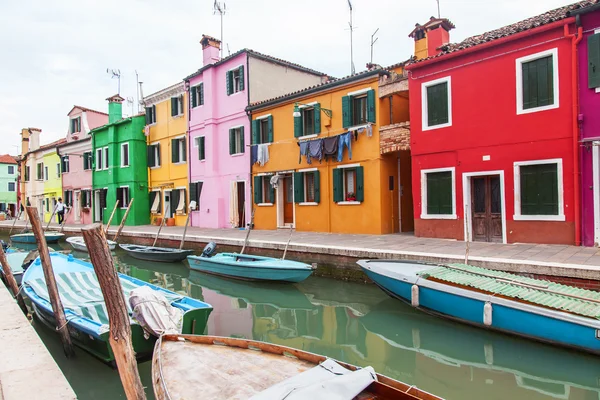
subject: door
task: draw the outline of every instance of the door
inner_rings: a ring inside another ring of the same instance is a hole
[[[293,209],[294,205],[293,192],[293,179],[292,175],[286,175],[284,179],[284,224],[293,224]]]
[[[164,203],[163,208],[164,206],[164,212],[163,214],[164,218],[171,218],[172,214],[171,213],[171,191],[164,191]]]
[[[95,192],[94,190],[94,221],[96,222],[100,222],[102,218],[101,214],[100,197],[100,190],[96,190]]]
[[[38,201],[38,211],[40,216],[40,220],[43,221],[45,221],[44,216],[45,211],[45,207],[44,198],[40,198]]]
[[[81,218],[80,214],[81,210],[81,192],[79,191],[75,191],[74,194],[73,205],[72,203],[73,209],[75,222],[80,222]]]
[[[245,227],[245,182],[237,182],[237,206],[238,218],[239,224],[238,222],[238,227]]]
[[[499,175],[491,175],[493,176],[471,177],[471,184],[472,236],[474,241],[493,242],[503,242],[503,237],[502,215],[501,206],[501,192],[500,179]]]

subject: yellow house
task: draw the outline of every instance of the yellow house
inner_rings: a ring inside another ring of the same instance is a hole
[[[187,193],[188,183],[188,160],[187,121],[189,109],[183,81],[145,97],[143,101],[145,106],[146,116],[146,130],[148,149],[149,184],[150,194],[151,222],[158,223],[163,217],[167,217],[167,223],[182,226],[186,224],[188,197]]]
[[[56,147],[51,150],[47,150],[43,156],[43,167],[44,191],[43,195],[44,221],[48,222],[52,216],[52,222],[57,222],[57,216],[53,214],[54,210],[59,198],[62,198],[62,188],[61,161],[56,151]]]
[[[413,230],[408,117],[409,113],[407,84],[404,91],[390,90],[388,84],[407,80],[402,75],[402,63],[387,69],[376,67],[364,72],[252,105],[248,108],[252,114],[253,195],[255,214],[254,221],[256,229],[274,229],[292,226],[301,231],[378,234]],[[385,96],[381,95],[380,86],[385,86]]]

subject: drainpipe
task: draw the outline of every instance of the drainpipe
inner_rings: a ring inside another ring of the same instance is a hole
[[[572,99],[572,130],[573,152],[574,195],[574,210],[575,232],[575,246],[581,246],[581,217],[580,194],[579,153],[579,131],[578,116],[579,108],[578,85],[578,72],[577,47],[583,36],[583,29],[581,25],[579,16],[577,15],[575,23],[577,30],[576,34],[569,34],[569,23],[564,24],[564,36],[571,39],[572,45],[571,53],[572,57],[572,79],[571,83]]]

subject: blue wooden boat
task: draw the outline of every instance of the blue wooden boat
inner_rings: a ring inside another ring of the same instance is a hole
[[[11,250],[7,250],[6,257],[7,261],[11,268],[12,273],[16,281],[19,286],[21,285],[22,278],[24,271],[22,266],[24,261],[28,256],[28,252],[18,252]],[[0,263],[0,273],[4,274],[3,273],[2,265]]]
[[[407,261],[373,260],[362,260],[358,263],[370,279],[387,293],[406,302],[421,310],[473,325],[596,354],[600,354],[600,293],[578,288],[462,264],[436,265]]]
[[[220,253],[211,257],[203,254],[202,256],[188,256],[187,258],[191,269],[203,272],[231,278],[256,281],[272,281],[301,282],[313,273],[313,266],[299,262],[268,257],[250,255],[234,253]]]
[[[32,244],[37,242],[33,233],[24,233],[20,234],[10,235],[11,242],[16,243],[21,243]],[[62,239],[63,239],[65,235],[61,233],[55,232],[46,232],[44,233],[47,243],[58,243]]]
[[[114,363],[114,356],[108,340],[109,329],[107,309],[92,264],[60,253],[51,253],[53,268],[65,313],[69,332],[75,344],[107,363]],[[135,278],[119,274],[126,300],[132,290],[141,286],[147,286],[165,296],[172,306],[183,311],[182,324],[182,332],[203,334],[212,307],[208,304],[167,290]],[[38,257],[23,275],[23,292],[31,302],[32,310],[42,322],[54,329],[56,325],[49,298],[40,259]],[[143,360],[151,355],[156,338],[146,335],[142,326],[132,319],[131,326],[133,347],[137,357]]]

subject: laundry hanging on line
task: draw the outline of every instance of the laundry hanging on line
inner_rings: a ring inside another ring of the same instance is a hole
[[[264,166],[269,160],[269,144],[260,144],[256,146],[257,148],[257,162],[260,166]]]
[[[300,148],[299,155],[299,163],[302,163],[302,156],[306,157],[307,164],[312,164],[312,159],[315,158],[321,162],[324,157],[327,161],[330,155],[340,163],[343,159],[344,146],[348,148],[348,154],[350,161],[352,158],[351,144],[352,138],[352,132],[349,131],[341,134],[324,138],[302,141],[297,142]],[[372,127],[370,125],[361,129],[360,133],[366,132],[368,137],[370,131],[372,137]],[[358,140],[358,131],[354,131],[355,140]]]

